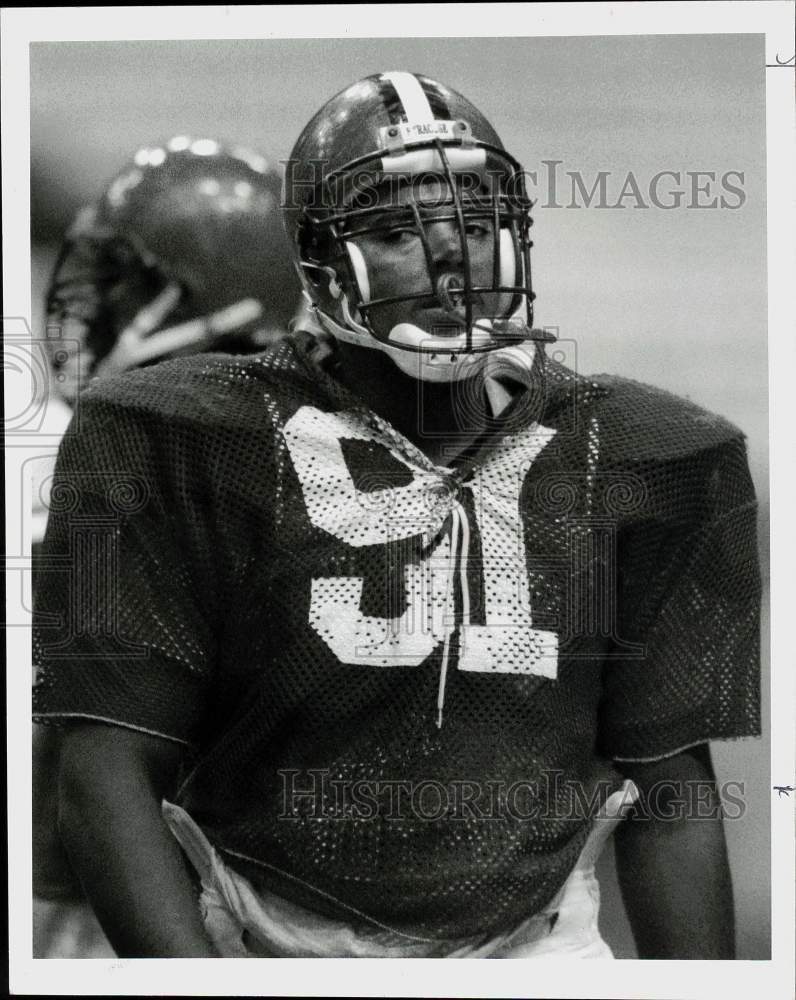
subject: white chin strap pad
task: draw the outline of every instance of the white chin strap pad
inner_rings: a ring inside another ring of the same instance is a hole
[[[467,337],[465,331],[455,336],[435,337],[419,327],[409,323],[401,323],[393,327],[388,337],[388,344],[416,349],[420,349],[429,354],[440,353],[461,353],[467,349]],[[472,347],[477,349],[488,345],[492,339],[491,320],[480,320],[473,330],[472,339]]]
[[[455,382],[471,377],[477,373],[484,358],[483,354],[429,354],[412,352],[386,344],[381,344],[380,348],[395,364],[402,372],[415,379],[430,382]]]
[[[464,332],[453,337],[433,337],[421,328],[409,323],[395,325],[390,332],[387,344],[382,344],[381,348],[404,373],[421,380],[436,382],[448,382],[457,381],[474,375],[486,357],[483,353],[463,353],[467,347],[467,336]],[[480,320],[472,335],[472,347],[477,349],[488,346],[492,340],[490,320]]]

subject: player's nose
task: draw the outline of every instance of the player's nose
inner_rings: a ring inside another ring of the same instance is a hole
[[[427,236],[433,260],[436,264],[447,263],[462,263],[462,243],[457,224],[453,221],[441,220],[426,225]]]

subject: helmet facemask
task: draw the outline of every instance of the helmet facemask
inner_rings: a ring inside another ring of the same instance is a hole
[[[474,140],[466,121],[434,123],[445,135],[419,141],[409,136],[410,126],[397,125],[381,128],[383,146],[370,154],[356,159],[322,177],[301,211],[298,226],[299,267],[320,324],[343,341],[385,351],[407,374],[433,381],[454,381],[474,373],[482,355],[512,341],[528,338],[534,317],[530,267],[530,205],[520,164],[499,147]],[[418,238],[425,264],[426,285],[403,294],[376,297],[377,275],[365,249],[369,237],[409,231]],[[402,322],[386,330],[383,320],[392,305],[412,303],[433,305],[440,318],[431,328]],[[428,228],[438,223],[451,226],[459,242],[455,267],[435,258]],[[489,261],[475,266],[469,231],[475,228],[489,235]],[[428,198],[430,180],[437,186],[435,196]]]

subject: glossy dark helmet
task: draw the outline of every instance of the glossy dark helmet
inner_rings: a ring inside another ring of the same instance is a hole
[[[549,335],[534,330],[530,256],[531,202],[527,195],[523,168],[506,150],[488,119],[464,96],[424,75],[396,71],[376,74],[356,82],[328,101],[303,129],[285,166],[283,202],[286,226],[306,295],[312,303],[317,324],[341,340],[386,352],[407,374],[433,381],[453,381],[467,376],[479,356],[519,340],[550,340]],[[425,288],[382,298],[372,296],[374,260],[365,259],[360,238],[392,230],[411,231],[421,242],[428,277]],[[390,330],[380,329],[379,312],[397,301],[432,299],[446,317],[450,328],[443,338],[409,323],[399,323]],[[441,267],[429,242],[429,225],[449,222],[458,234],[459,250],[455,267]],[[475,273],[467,232],[476,225],[490,234],[488,266]],[[439,194],[429,201],[429,181],[433,181]],[[484,303],[496,304],[491,313]]]
[[[281,176],[261,155],[243,148],[221,146],[217,141],[178,136],[163,144],[140,148],[94,203],[80,210],[64,241],[47,292],[48,325],[60,327],[62,343],[52,356],[64,397],[70,400],[92,375],[105,375],[178,355],[217,350],[240,354],[261,350],[285,330],[300,298],[300,287],[292,264],[280,212]]]

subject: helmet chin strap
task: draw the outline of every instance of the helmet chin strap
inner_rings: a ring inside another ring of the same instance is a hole
[[[474,326],[471,344],[475,351],[467,352],[467,336],[465,332],[452,337],[433,337],[421,328],[409,323],[400,323],[392,328],[382,348],[401,370],[415,378],[433,382],[454,382],[473,376],[484,362],[484,354],[478,348],[487,348],[493,341],[491,320],[481,320]]]
[[[338,323],[314,305],[312,310],[315,327],[321,329],[342,341],[352,345],[382,352],[404,373],[416,379],[432,382],[454,382],[475,376],[490,364],[490,359],[505,355],[508,362],[510,347],[500,347],[492,331],[492,321],[484,318],[475,324],[471,343],[475,351],[467,352],[467,338],[464,332],[454,337],[432,337],[428,332],[413,324],[399,323],[391,329],[386,342],[373,337],[364,327],[351,321],[356,330]],[[520,369],[529,371],[535,348],[530,341],[517,356]],[[490,366],[495,370],[493,361]]]

